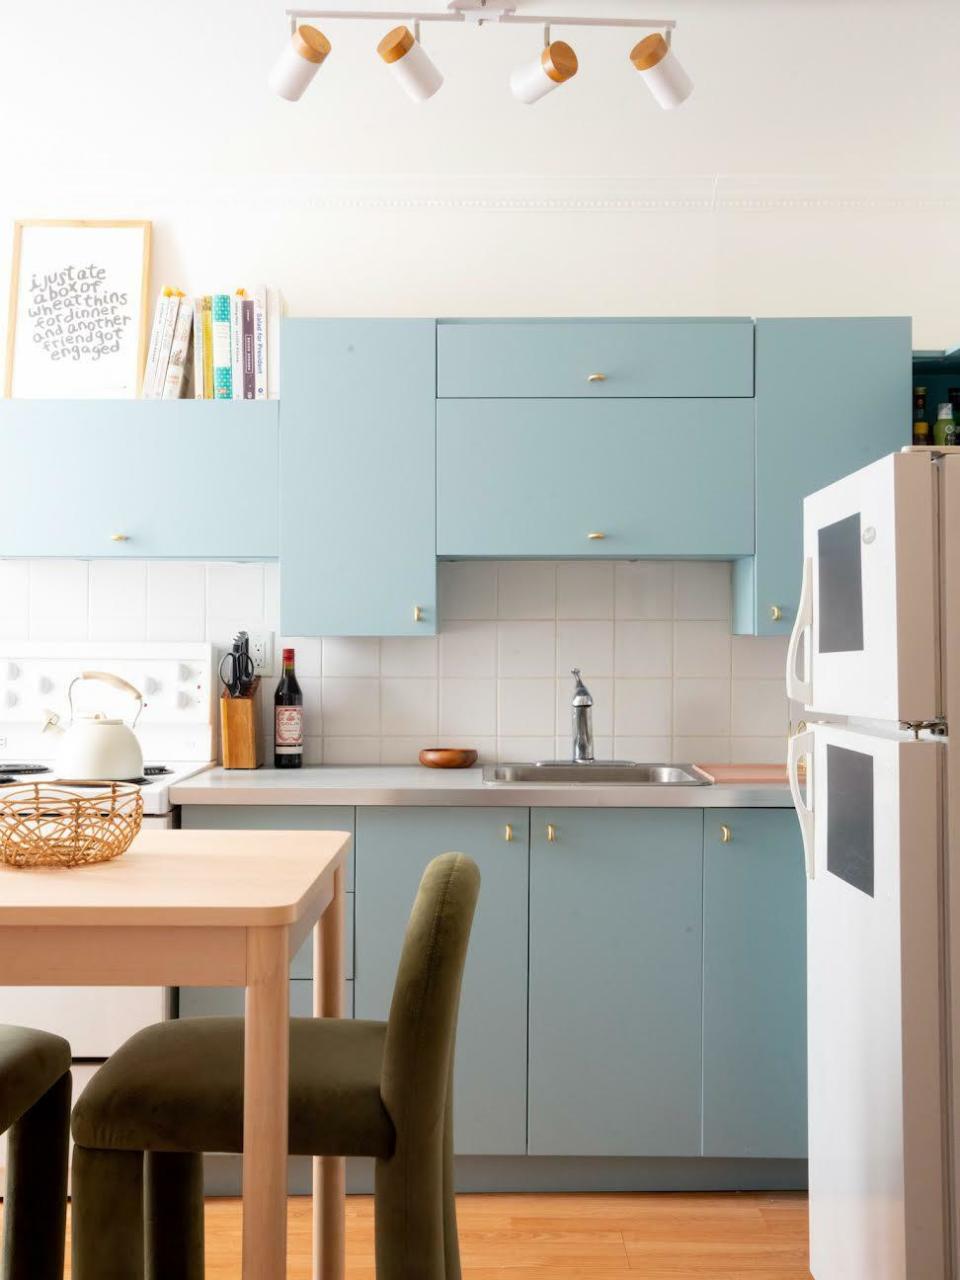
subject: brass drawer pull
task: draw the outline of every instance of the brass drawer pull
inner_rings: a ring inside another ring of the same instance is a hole
[[[506,824],[504,830],[504,840],[507,842],[513,842],[513,828],[512,824]]]
[[[414,622],[419,623],[424,620],[423,610],[421,606],[418,605],[414,607],[413,614],[413,618]]]
[[[605,540],[606,534],[601,531],[590,531],[587,535],[588,540],[597,541]]]
[[[554,824],[547,823],[546,830],[547,839],[549,843],[557,843],[557,830]]]
[[[772,605],[770,608],[770,616],[772,621],[777,622],[782,621],[783,617],[783,608],[779,605]]]
[[[121,543],[129,540],[129,535],[122,533],[114,533],[110,536],[110,540],[116,543]]]
[[[587,379],[589,383],[601,383],[607,381],[607,375],[603,373],[597,372],[589,375]]]
[[[733,836],[731,828],[727,824],[722,824],[720,828],[721,838],[721,843],[728,844],[732,842]]]

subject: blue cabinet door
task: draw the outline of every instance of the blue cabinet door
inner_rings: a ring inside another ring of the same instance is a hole
[[[407,919],[424,869],[432,858],[448,850],[467,853],[478,863],[482,878],[480,897],[465,969],[458,1033],[455,1073],[455,1146],[457,1153],[475,1155],[521,1155],[526,1149],[528,811],[515,809],[359,808],[357,820],[355,1009],[357,1018],[387,1018]]]
[[[802,1158],[806,1153],[805,924],[806,883],[800,835],[793,810],[705,810],[704,875],[703,1118],[703,1152],[704,1156]]]
[[[436,632],[435,461],[435,324],[429,321],[347,320],[300,320],[283,322],[280,509],[282,631],[294,635],[416,635]]]
[[[529,1152],[533,1155],[580,1156],[696,1156],[701,1146],[701,991],[702,813],[698,810],[615,810],[535,809],[531,816],[529,1099]]]
[[[584,397],[595,400],[610,397],[752,397],[754,382],[753,322],[748,319],[621,319],[594,318],[571,320],[464,320],[439,322],[437,331],[438,397],[462,397]]]
[[[278,402],[130,401],[44,401],[0,400],[0,556],[67,557],[272,558],[278,553],[277,481]]]
[[[767,635],[789,634],[796,615],[802,571],[802,501],[805,496],[907,444],[911,441],[911,321],[907,318],[870,318],[862,319],[758,319],[756,327],[757,498],[756,557],[737,563],[734,574],[734,630],[740,633]]]
[[[478,399],[438,401],[438,554],[449,557],[662,557],[667,556],[732,557],[753,553],[754,429],[752,401],[736,399],[668,400]]]

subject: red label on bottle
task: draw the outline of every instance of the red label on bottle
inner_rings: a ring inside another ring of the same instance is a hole
[[[303,751],[303,708],[296,706],[277,706],[275,710],[275,749],[278,754],[293,754]]]

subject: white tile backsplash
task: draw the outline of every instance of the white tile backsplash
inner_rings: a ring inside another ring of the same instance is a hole
[[[597,753],[627,759],[778,762],[784,760],[788,710],[783,688],[786,640],[730,636],[730,566],[722,562],[458,562],[439,565],[440,636],[408,638],[281,637],[279,626],[279,573],[275,563],[0,560],[0,640],[207,639],[226,647],[239,627],[274,630],[278,663],[283,644],[294,646],[307,712],[306,758],[313,764],[414,763],[423,745],[474,746],[484,761],[565,756],[570,744],[570,667],[580,666],[595,698],[594,722]]]

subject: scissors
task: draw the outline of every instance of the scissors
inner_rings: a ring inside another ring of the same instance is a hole
[[[254,665],[249,653],[249,635],[244,631],[240,631],[234,639],[231,651],[225,654],[220,662],[219,673],[221,681],[227,689],[231,697],[239,697],[244,695],[253,683],[254,675]]]

